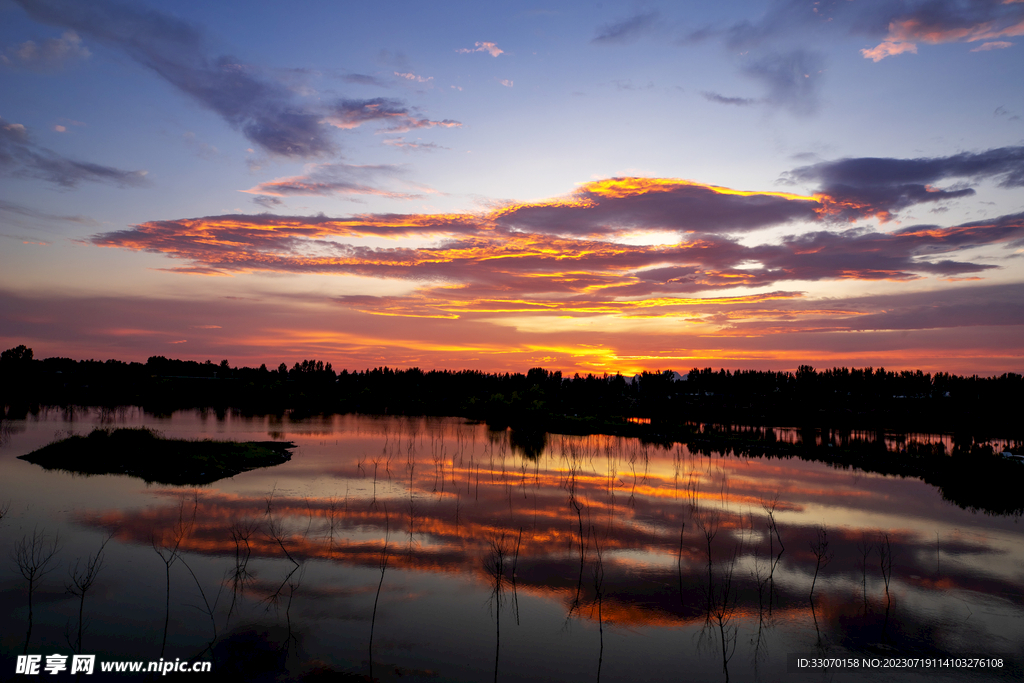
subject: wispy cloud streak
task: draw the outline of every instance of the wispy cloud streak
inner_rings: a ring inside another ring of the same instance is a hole
[[[87,3],[70,2],[66,0],[16,0],[32,18],[41,22],[70,28],[81,34],[121,50],[190,97],[218,114],[250,140],[270,152],[284,156],[301,157],[314,156],[334,151],[335,147],[328,135],[320,114],[293,101],[293,94],[288,88],[259,74],[255,68],[226,55],[214,56],[201,29],[193,24],[158,11],[101,0]]]
[[[437,121],[422,117],[399,101],[391,98],[374,98],[365,100],[341,100],[332,106],[325,120],[329,124],[338,128],[347,129],[355,128],[365,123],[376,122],[385,124],[384,129],[389,132],[406,132],[414,129],[429,128],[437,126],[449,128],[462,126],[460,122],[448,119]]]
[[[107,183],[122,187],[135,187],[146,184],[146,171],[128,171],[94,163],[70,159],[48,149],[36,145],[31,139],[25,126],[0,120],[0,172],[14,176],[40,179],[66,189],[74,188],[81,182]]]
[[[623,43],[637,39],[650,32],[656,25],[658,14],[654,12],[648,12],[635,15],[622,20],[605,25],[599,28],[592,42],[597,43]]]
[[[717,93],[705,91],[700,94],[707,100],[716,103],[737,106],[750,106],[758,103],[758,100],[753,98],[731,97]]]
[[[369,195],[384,196],[397,199],[409,199],[422,197],[421,193],[409,193],[386,190],[376,185],[376,179],[380,177],[393,177],[403,172],[400,167],[392,165],[353,165],[336,163],[314,165],[303,175],[276,179],[259,184],[243,192],[266,197],[357,195]]]
[[[392,117],[391,131],[438,125],[459,125],[455,122],[414,118],[394,100],[343,100],[326,108],[316,101],[309,102],[297,97],[293,89],[263,73],[261,69],[226,55],[216,55],[203,31],[196,25],[156,10],[104,0],[82,3],[65,0],[15,0],[32,18],[43,23],[69,28],[82,35],[120,50],[168,82],[184,94],[216,113],[253,143],[272,154],[296,158],[313,158],[335,153],[337,147],[331,136],[332,127],[351,128],[370,120]]]

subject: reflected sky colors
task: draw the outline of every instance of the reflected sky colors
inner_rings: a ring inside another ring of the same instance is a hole
[[[540,365],[569,372],[624,372],[709,365],[784,370],[806,363],[989,373],[1020,371],[1024,248],[1024,105],[1020,51],[1024,3],[999,0],[910,2],[778,0],[752,5],[504,5],[399,3],[388,8],[317,3],[298,8],[222,4],[2,0],[0,9],[0,164],[0,344],[32,346],[38,356],[140,360],[152,355],[270,366],[316,357],[348,370],[380,365],[506,371]]]
[[[1002,654],[1018,668],[983,675],[1003,681],[1019,675],[1024,554],[1019,518],[961,510],[924,482],[833,468],[819,462],[697,454],[680,445],[668,449],[619,437],[550,435],[538,457],[526,457],[515,435],[456,420],[338,416],[297,420],[188,412],[158,419],[127,408],[117,413],[48,411],[25,421],[6,422],[2,465],[10,511],[0,531],[8,542],[36,528],[61,537],[63,564],[91,551],[109,534],[108,562],[90,604],[96,612],[85,639],[104,652],[143,658],[160,645],[166,587],[156,549],[179,548],[183,564],[172,568],[169,645],[177,656],[191,656],[214,637],[198,591],[212,602],[217,635],[213,655],[219,666],[233,666],[224,648],[242,647],[257,630],[282,653],[283,670],[293,677],[322,661],[337,669],[367,673],[370,631],[375,670],[434,671],[445,680],[489,679],[530,680],[540,671],[557,681],[580,671],[609,680],[635,680],[637,665],[653,680],[690,669],[714,680],[777,680],[786,669],[785,652],[816,652],[827,656],[907,654]],[[299,444],[291,461],[196,489],[153,486],[125,477],[53,473],[13,458],[51,439],[56,431],[84,431],[97,423],[152,426],[170,436],[290,440]],[[2,577],[3,600],[10,618],[2,637],[6,652],[20,651],[25,633],[24,587],[10,567]],[[38,646],[57,642],[73,601],[47,583],[33,638]],[[118,640],[128,623],[136,630],[130,646]]]

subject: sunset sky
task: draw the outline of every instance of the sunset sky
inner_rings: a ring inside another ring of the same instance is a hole
[[[0,346],[30,345],[37,356],[137,360],[155,355],[251,365],[323,359],[339,370],[378,366],[523,371],[536,366],[573,373],[716,367],[785,370],[806,364],[993,374],[1024,369],[1024,1],[796,0],[723,4],[699,3],[233,3],[0,0]]]

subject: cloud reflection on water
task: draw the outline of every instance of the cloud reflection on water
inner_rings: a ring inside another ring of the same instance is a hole
[[[235,556],[238,525],[254,528],[249,540],[252,557],[316,561],[371,568],[380,564],[386,526],[390,533],[389,569],[465,575],[487,585],[486,559],[495,538],[522,536],[516,578],[518,590],[557,602],[586,619],[594,619],[596,548],[601,548],[602,622],[631,627],[707,622],[721,577],[729,572],[730,619],[757,621],[767,608],[781,620],[813,619],[834,630],[856,616],[858,629],[886,604],[875,544],[881,532],[888,532],[894,555],[893,590],[901,603],[919,605],[900,617],[912,621],[921,604],[944,610],[959,591],[995,596],[1020,609],[1018,566],[1022,557],[1004,530],[950,529],[957,512],[924,483],[838,469],[794,459],[750,459],[692,454],[684,445],[667,449],[613,436],[551,436],[547,450],[535,461],[516,454],[508,433],[438,421],[394,420],[368,424],[364,419],[356,431],[306,427],[305,446],[281,472],[278,489],[249,495],[218,486],[198,491],[195,529],[182,544],[183,551],[212,556]],[[155,490],[159,504],[140,509],[113,509],[78,513],[78,522],[113,532],[122,543],[145,545],[166,540],[178,518],[180,489]],[[828,527],[836,558],[818,578],[813,616],[806,596],[816,561],[810,549],[820,523]],[[768,598],[763,578],[780,546],[769,538],[764,505],[778,496],[775,511],[785,551],[777,557]],[[314,448],[311,442],[318,437],[338,437],[338,445]],[[295,493],[318,476],[323,481],[306,495]],[[710,544],[701,524],[715,527]],[[867,558],[857,551],[858,542],[867,549]]]

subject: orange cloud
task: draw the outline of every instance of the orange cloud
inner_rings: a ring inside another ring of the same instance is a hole
[[[917,54],[917,42],[932,44],[960,42],[992,41],[997,38],[1019,36],[1024,35],[1024,20],[1011,14],[1005,17],[958,25],[921,17],[908,17],[890,22],[887,36],[884,41],[874,48],[860,50],[863,56],[876,62],[888,57],[908,52]],[[1000,45],[994,42],[985,43],[994,47],[981,46],[973,51],[1011,46],[1003,40]]]
[[[729,224],[752,228],[775,226],[800,218],[810,221],[845,210],[852,204],[818,196],[732,190],[678,179],[616,178],[586,184],[570,196],[542,202],[508,204],[477,214],[367,214],[345,218],[260,215],[233,215],[143,223],[131,229],[94,236],[92,244],[156,252],[189,262],[174,271],[208,275],[267,271],[355,275],[417,282],[414,293],[403,297],[341,296],[338,301],[370,314],[424,317],[539,315],[644,317],[685,315],[698,299],[707,307],[724,305],[707,295],[736,288],[760,289],[758,301],[799,296],[778,290],[779,283],[831,280],[910,281],[928,276],[977,277],[995,265],[952,260],[950,253],[982,246],[1011,243],[1024,237],[1024,215],[1010,216],[946,228],[912,227],[886,233],[852,229],[843,232],[819,231],[786,236],[777,242],[748,246],[732,236],[716,234]],[[618,233],[641,230],[676,230],[680,240],[674,244],[636,245],[615,241]],[[370,238],[431,237],[437,241],[425,246],[370,247],[343,241]],[[306,192],[305,183],[286,178],[250,190],[263,193]]]
[[[330,285],[333,295],[309,295],[303,316],[290,313],[284,300],[271,302],[243,321],[208,301],[217,311],[182,310],[159,321],[144,307],[130,305],[134,318],[105,316],[103,325],[84,319],[70,326],[95,354],[140,343],[131,334],[113,335],[99,330],[155,329],[160,344],[188,338],[188,350],[232,359],[286,354],[291,359],[327,356],[340,368],[380,364],[515,369],[539,365],[592,373],[712,364],[795,366],[815,359],[865,365],[921,364],[947,371],[944,360],[974,357],[985,370],[1010,361],[1019,345],[986,328],[984,343],[970,340],[969,328],[1021,325],[1016,292],[972,298],[968,291],[983,292],[977,284],[950,287],[946,282],[987,277],[1003,266],[997,250],[1010,251],[1024,236],[1024,213],[950,226],[875,227],[848,224],[872,216],[887,220],[904,207],[970,195],[971,188],[936,189],[945,178],[994,178],[1002,187],[1017,187],[1024,148],[1010,147],[936,159],[843,159],[795,169],[787,180],[818,188],[807,194],[727,188],[680,178],[618,177],[584,183],[568,194],[543,200],[513,202],[465,213],[373,213],[332,216],[237,214],[151,221],[89,238],[92,245],[149,252],[175,259],[166,270],[182,274],[230,276],[229,287],[243,287],[248,273],[354,276],[391,281],[387,294],[362,287],[356,295],[340,277]],[[317,182],[350,183],[365,191],[384,192],[373,173],[392,178],[392,167],[309,166],[306,175],[269,181],[248,190],[266,197],[325,190]],[[893,282],[886,297],[815,299],[811,283],[848,281]],[[34,338],[39,349],[46,348],[49,331],[22,329],[13,316],[2,321],[14,345]],[[890,341],[890,336],[921,329],[952,344],[947,348]],[[927,280],[940,289],[903,299],[899,283]],[[360,102],[349,108],[381,115],[391,104]],[[212,320],[225,328],[215,336],[192,328]],[[634,244],[636,234],[657,235],[656,244]],[[55,310],[77,310],[55,301]]]

